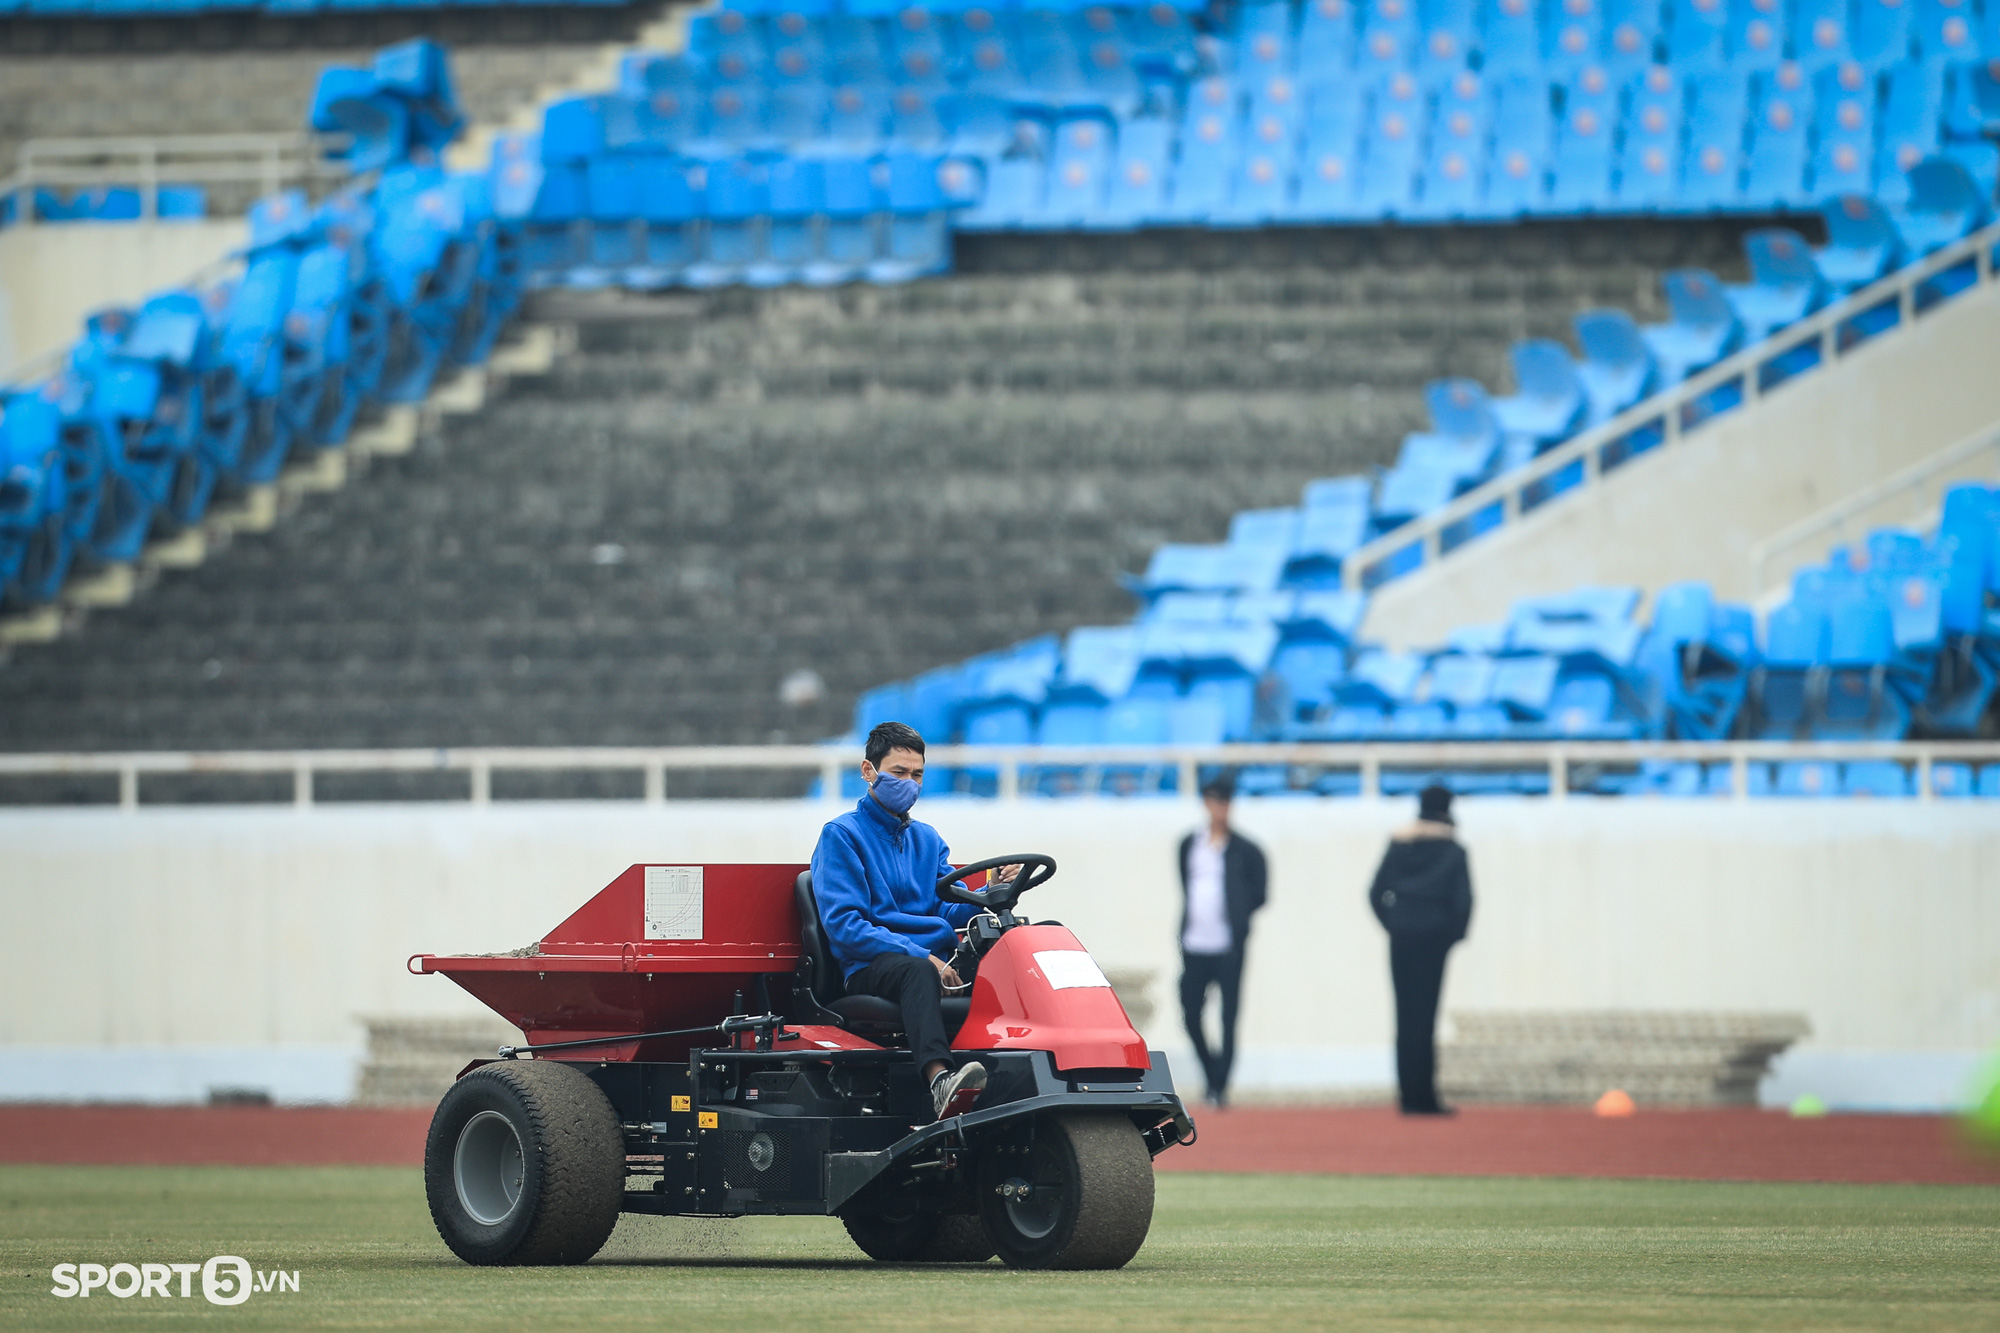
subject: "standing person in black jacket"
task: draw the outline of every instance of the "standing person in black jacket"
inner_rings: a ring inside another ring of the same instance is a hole
[[[1266,861],[1261,849],[1228,825],[1234,782],[1226,774],[1210,780],[1201,790],[1209,827],[1182,839],[1178,859],[1184,898],[1181,938],[1183,961],[1180,995],[1186,1029],[1205,1073],[1209,1103],[1223,1106],[1235,1052],[1235,1036],[1242,974],[1252,914],[1265,904],[1267,883]],[[1221,988],[1222,1049],[1212,1053],[1203,1030],[1202,1016],[1211,986]]]
[[[1397,1065],[1401,1110],[1406,1114],[1448,1115],[1454,1112],[1439,1101],[1435,1087],[1435,1026],[1447,952],[1466,935],[1472,908],[1472,893],[1466,852],[1457,841],[1450,811],[1452,793],[1434,784],[1421,792],[1418,822],[1396,833],[1375,877],[1369,896],[1374,912],[1390,936],[1390,961],[1397,1013]]]

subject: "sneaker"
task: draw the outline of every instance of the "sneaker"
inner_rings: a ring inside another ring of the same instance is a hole
[[[931,1088],[936,1118],[940,1120],[963,1113],[971,1108],[987,1083],[987,1071],[979,1062],[970,1062],[955,1071],[947,1070],[940,1073],[933,1082]]]

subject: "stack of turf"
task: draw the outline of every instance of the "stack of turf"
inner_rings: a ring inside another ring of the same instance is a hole
[[[1758,1084],[1776,1055],[1811,1030],[1803,1015],[1779,1013],[1642,1011],[1491,1011],[1451,1014],[1452,1037],[1440,1045],[1438,1078],[1441,1095],[1452,1101],[1530,1104],[1591,1104],[1608,1089],[1622,1089],[1641,1105],[1664,1106],[1755,1105]]]
[[[495,1017],[465,1018],[387,1018],[363,1020],[368,1032],[368,1056],[361,1075],[357,1100],[364,1105],[398,1105],[435,1104],[462,1068],[474,1059],[492,1059],[499,1045],[522,1041],[520,1032]]]

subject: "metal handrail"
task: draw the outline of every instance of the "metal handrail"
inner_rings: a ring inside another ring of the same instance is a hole
[[[1463,768],[1548,768],[1552,800],[1568,796],[1570,767],[1580,764],[1635,765],[1647,759],[1731,764],[1735,797],[1748,797],[1748,765],[1755,762],[1889,760],[1914,767],[1920,799],[1933,796],[1932,767],[1939,762],[2000,763],[2000,742],[1805,742],[1467,741],[1463,742],[1240,743],[1211,746],[931,746],[928,756],[934,767],[993,769],[999,799],[1020,799],[1023,771],[1145,767],[1176,772],[1176,795],[1191,800],[1202,766],[1303,766],[1358,771],[1362,797],[1379,797],[1382,771]],[[141,775],[290,773],[296,807],[314,806],[314,775],[323,772],[466,772],[471,804],[489,804],[494,771],[642,770],[645,803],[666,801],[668,772],[680,770],[775,770],[816,772],[824,799],[837,799],[843,774],[859,763],[858,748],[847,745],[778,745],[770,746],[426,748],[367,750],[188,751],[0,754],[0,776],[116,775],[123,809],[139,808]]]
[[[0,199],[42,185],[138,185],[141,197],[141,221],[157,217],[157,193],[163,179],[173,182],[257,182],[265,195],[278,191],[286,182],[344,178],[349,173],[346,165],[328,159],[345,141],[344,137],[294,132],[29,139],[19,150],[15,172],[0,182]],[[36,225],[32,194],[20,214],[17,225]]]
[[[1753,600],[1761,602],[1769,590],[1764,577],[1775,556],[1830,532],[1844,540],[1854,519],[1911,491],[1922,493],[1942,474],[1953,471],[1984,452],[1991,452],[2000,463],[2000,422],[1982,429],[1939,452],[1879,481],[1848,498],[1751,545]]]
[[[1601,451],[1647,426],[1659,426],[1663,436],[1657,448],[1669,448],[1703,422],[1683,423],[1685,408],[1716,389],[1740,381],[1745,408],[1764,394],[1759,373],[1763,367],[1797,348],[1817,342],[1821,366],[1878,342],[1880,334],[1842,348],[1839,329],[1854,317],[1894,301],[1898,307],[1897,329],[1908,327],[1916,317],[1916,288],[1940,273],[1973,260],[1977,287],[1992,282],[1992,249],[2000,243],[1999,221],[1898,270],[1669,388],[1649,396],[1608,421],[1587,430],[1525,464],[1470,491],[1436,511],[1413,520],[1361,546],[1342,559],[1343,585],[1362,592],[1389,580],[1368,581],[1371,572],[1417,546],[1422,560],[1408,572],[1434,567],[1447,553],[1441,544],[1445,531],[1499,505],[1503,528],[1558,497],[1554,494],[1533,505],[1525,501],[1529,490],[1580,461],[1583,475],[1576,486],[1559,494],[1570,497],[1594,487],[1604,474]],[[1470,536],[1451,548],[1454,553],[1477,540]]]

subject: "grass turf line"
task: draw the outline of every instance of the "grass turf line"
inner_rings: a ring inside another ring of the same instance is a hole
[[[225,1319],[237,1328],[681,1328],[873,1330],[993,1324],[1032,1329],[1509,1328],[1990,1328],[2000,1323],[2000,1188],[1480,1179],[1164,1175],[1149,1243],[1126,1269],[1110,1274],[1013,1273],[999,1266],[881,1266],[859,1255],[835,1220],[819,1219],[666,1220],[628,1217],[595,1263],[571,1269],[473,1269],[450,1257],[432,1231],[417,1171],[403,1168],[168,1168],[0,1166],[0,1329],[110,1329]],[[260,1294],[229,1310],[192,1299],[52,1298],[48,1271],[56,1262],[187,1262],[236,1253],[259,1269],[300,1269],[300,1294]]]

